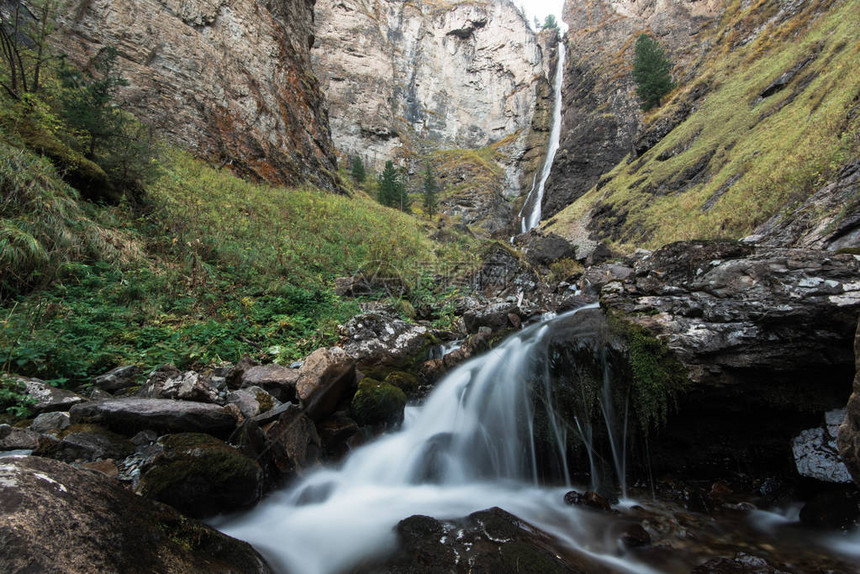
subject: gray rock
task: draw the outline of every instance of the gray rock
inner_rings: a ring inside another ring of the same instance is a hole
[[[825,426],[804,430],[793,440],[792,449],[798,473],[802,476],[830,483],[852,483],[851,475],[839,456],[836,441],[836,432],[839,424],[845,415],[845,409],[826,412],[826,422]]]
[[[301,474],[306,470],[318,464],[322,453],[321,440],[313,421],[294,406],[281,415],[276,423],[271,423],[262,429],[266,439],[265,456],[282,480]]]
[[[51,413],[44,413],[37,416],[30,425],[30,429],[39,433],[47,433],[53,431],[62,431],[70,425],[70,415],[65,412],[53,412]]]
[[[159,368],[150,375],[145,384],[136,395],[143,398],[154,398],[173,399],[211,403],[220,403],[219,393],[208,374],[203,374],[193,371],[180,372],[170,366]]]
[[[60,411],[67,411],[74,405],[85,402],[88,399],[70,391],[56,388],[38,379],[22,377],[17,377],[17,380],[25,385],[27,395],[36,402],[29,407],[35,412],[38,413]]]
[[[260,555],[249,545],[231,538],[168,507],[135,495],[113,480],[96,473],[80,470],[62,462],[36,457],[17,457],[0,459],[0,565],[0,571],[10,572],[200,572],[271,573],[270,569]]]
[[[7,424],[0,424],[0,451],[25,450],[31,450],[37,448],[39,444],[41,436],[40,434],[29,429],[25,429],[13,427]]]
[[[848,400],[845,417],[838,429],[837,440],[840,455],[854,479],[855,483],[860,487],[860,318],[858,318],[857,328],[854,342],[855,364],[855,376],[853,382],[853,391]]]
[[[355,361],[342,348],[334,347],[330,349],[320,348],[307,357],[299,371],[299,376],[296,386],[298,396],[305,408],[306,412],[311,419],[318,421],[333,413],[341,401],[350,397],[354,391],[356,383],[356,370]]]
[[[260,387],[281,402],[295,402],[297,397],[296,390],[296,384],[299,377],[299,371],[275,364],[251,366],[245,369],[241,377],[240,387]]]
[[[361,364],[393,364],[418,354],[427,343],[428,330],[425,326],[406,322],[399,318],[386,313],[367,313],[355,317],[346,323],[341,330],[342,340],[340,344],[347,354]]]
[[[67,434],[57,443],[44,444],[34,452],[39,455],[67,462],[88,462],[106,459],[121,459],[133,453],[135,449],[134,445],[125,438],[104,429],[90,427],[89,429]]]
[[[257,386],[249,386],[249,387],[230,392],[227,396],[227,402],[236,405],[245,418],[252,418],[281,404],[280,402],[262,388]]]
[[[506,301],[490,300],[488,304],[467,310],[463,315],[463,319],[468,332],[473,333],[477,332],[482,327],[487,327],[495,331],[514,327],[508,315],[517,314],[519,310],[516,304]]]
[[[140,374],[140,368],[135,365],[117,367],[102,375],[98,376],[93,379],[93,384],[104,391],[113,392],[127,388],[135,384],[137,376]]]
[[[102,425],[117,432],[132,435],[144,429],[151,429],[162,434],[182,432],[203,432],[219,437],[226,437],[234,430],[237,422],[236,418],[228,409],[213,404],[163,399],[123,398],[78,405],[70,411],[72,423],[93,423]]]

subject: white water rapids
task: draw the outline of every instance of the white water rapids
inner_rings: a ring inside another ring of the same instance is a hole
[[[215,525],[227,534],[250,542],[280,571],[302,574],[330,574],[346,571],[364,560],[392,551],[397,543],[394,528],[399,521],[417,513],[443,519],[463,518],[472,512],[498,506],[556,536],[564,544],[605,564],[613,571],[645,573],[653,570],[621,558],[615,537],[608,536],[602,519],[562,503],[565,488],[539,488],[531,404],[527,381],[532,376],[532,359],[545,351],[545,339],[554,323],[570,320],[575,311],[520,331],[494,350],[457,368],[440,382],[422,407],[409,408],[403,429],[352,452],[339,468],[324,468],[310,474],[288,489],[268,497],[254,511]]]
[[[554,81],[554,99],[553,118],[547,153],[542,168],[539,179],[528,195],[519,215],[521,219],[521,232],[524,233],[538,226],[542,216],[542,204],[546,182],[550,174],[555,156],[560,145],[562,105],[562,91],[564,67],[566,52],[565,42],[561,39],[558,44],[558,58]]]

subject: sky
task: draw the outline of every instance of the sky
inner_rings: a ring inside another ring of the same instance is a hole
[[[563,24],[561,21],[562,8],[564,0],[514,0],[514,3],[519,6],[524,7],[530,23],[537,17],[542,24],[547,14],[554,14],[560,26]]]

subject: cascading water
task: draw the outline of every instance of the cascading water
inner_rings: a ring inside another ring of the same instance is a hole
[[[392,551],[396,543],[394,527],[401,519],[420,513],[442,519],[461,517],[496,505],[548,531],[569,547],[618,571],[651,572],[647,567],[619,558],[617,544],[603,535],[589,514],[560,503],[566,488],[541,488],[537,483],[548,458],[555,458],[555,466],[565,469],[562,478],[567,483],[567,432],[550,407],[542,410],[541,427],[537,427],[534,405],[552,403],[549,375],[551,334],[593,305],[523,329],[494,350],[459,367],[440,382],[425,404],[409,413],[403,429],[351,453],[340,469],[320,469],[286,490],[271,496],[252,512],[218,525],[224,532],[254,544],[275,567],[289,573],[320,574],[341,572],[362,561]],[[557,452],[548,454],[536,444],[537,431]]]
[[[521,219],[521,232],[524,233],[538,226],[542,215],[541,208],[546,182],[551,172],[553,161],[560,144],[562,101],[561,93],[563,82],[563,76],[566,51],[564,40],[558,42],[558,58],[554,81],[554,97],[553,120],[547,152],[540,175],[540,179],[536,181],[528,195],[519,215]]]

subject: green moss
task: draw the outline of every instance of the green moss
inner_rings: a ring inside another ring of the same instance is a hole
[[[645,432],[664,424],[671,408],[675,405],[678,395],[687,388],[689,380],[686,369],[675,357],[665,343],[652,335],[644,328],[615,313],[610,313],[608,317],[610,329],[626,343],[625,356],[632,374],[631,389],[632,406],[641,429]]]
[[[260,412],[266,412],[274,408],[274,402],[272,396],[265,392],[257,392],[255,397],[260,407]]]
[[[407,399],[405,394],[402,390],[387,382],[381,382],[374,379],[366,378],[358,384],[358,389],[351,402],[351,408],[352,414],[356,421],[364,425],[372,425],[381,424],[390,425],[399,424],[403,419],[403,412]]]
[[[418,389],[419,383],[416,376],[403,371],[393,371],[385,378],[384,383],[392,385],[404,391],[407,395],[416,392]]]

